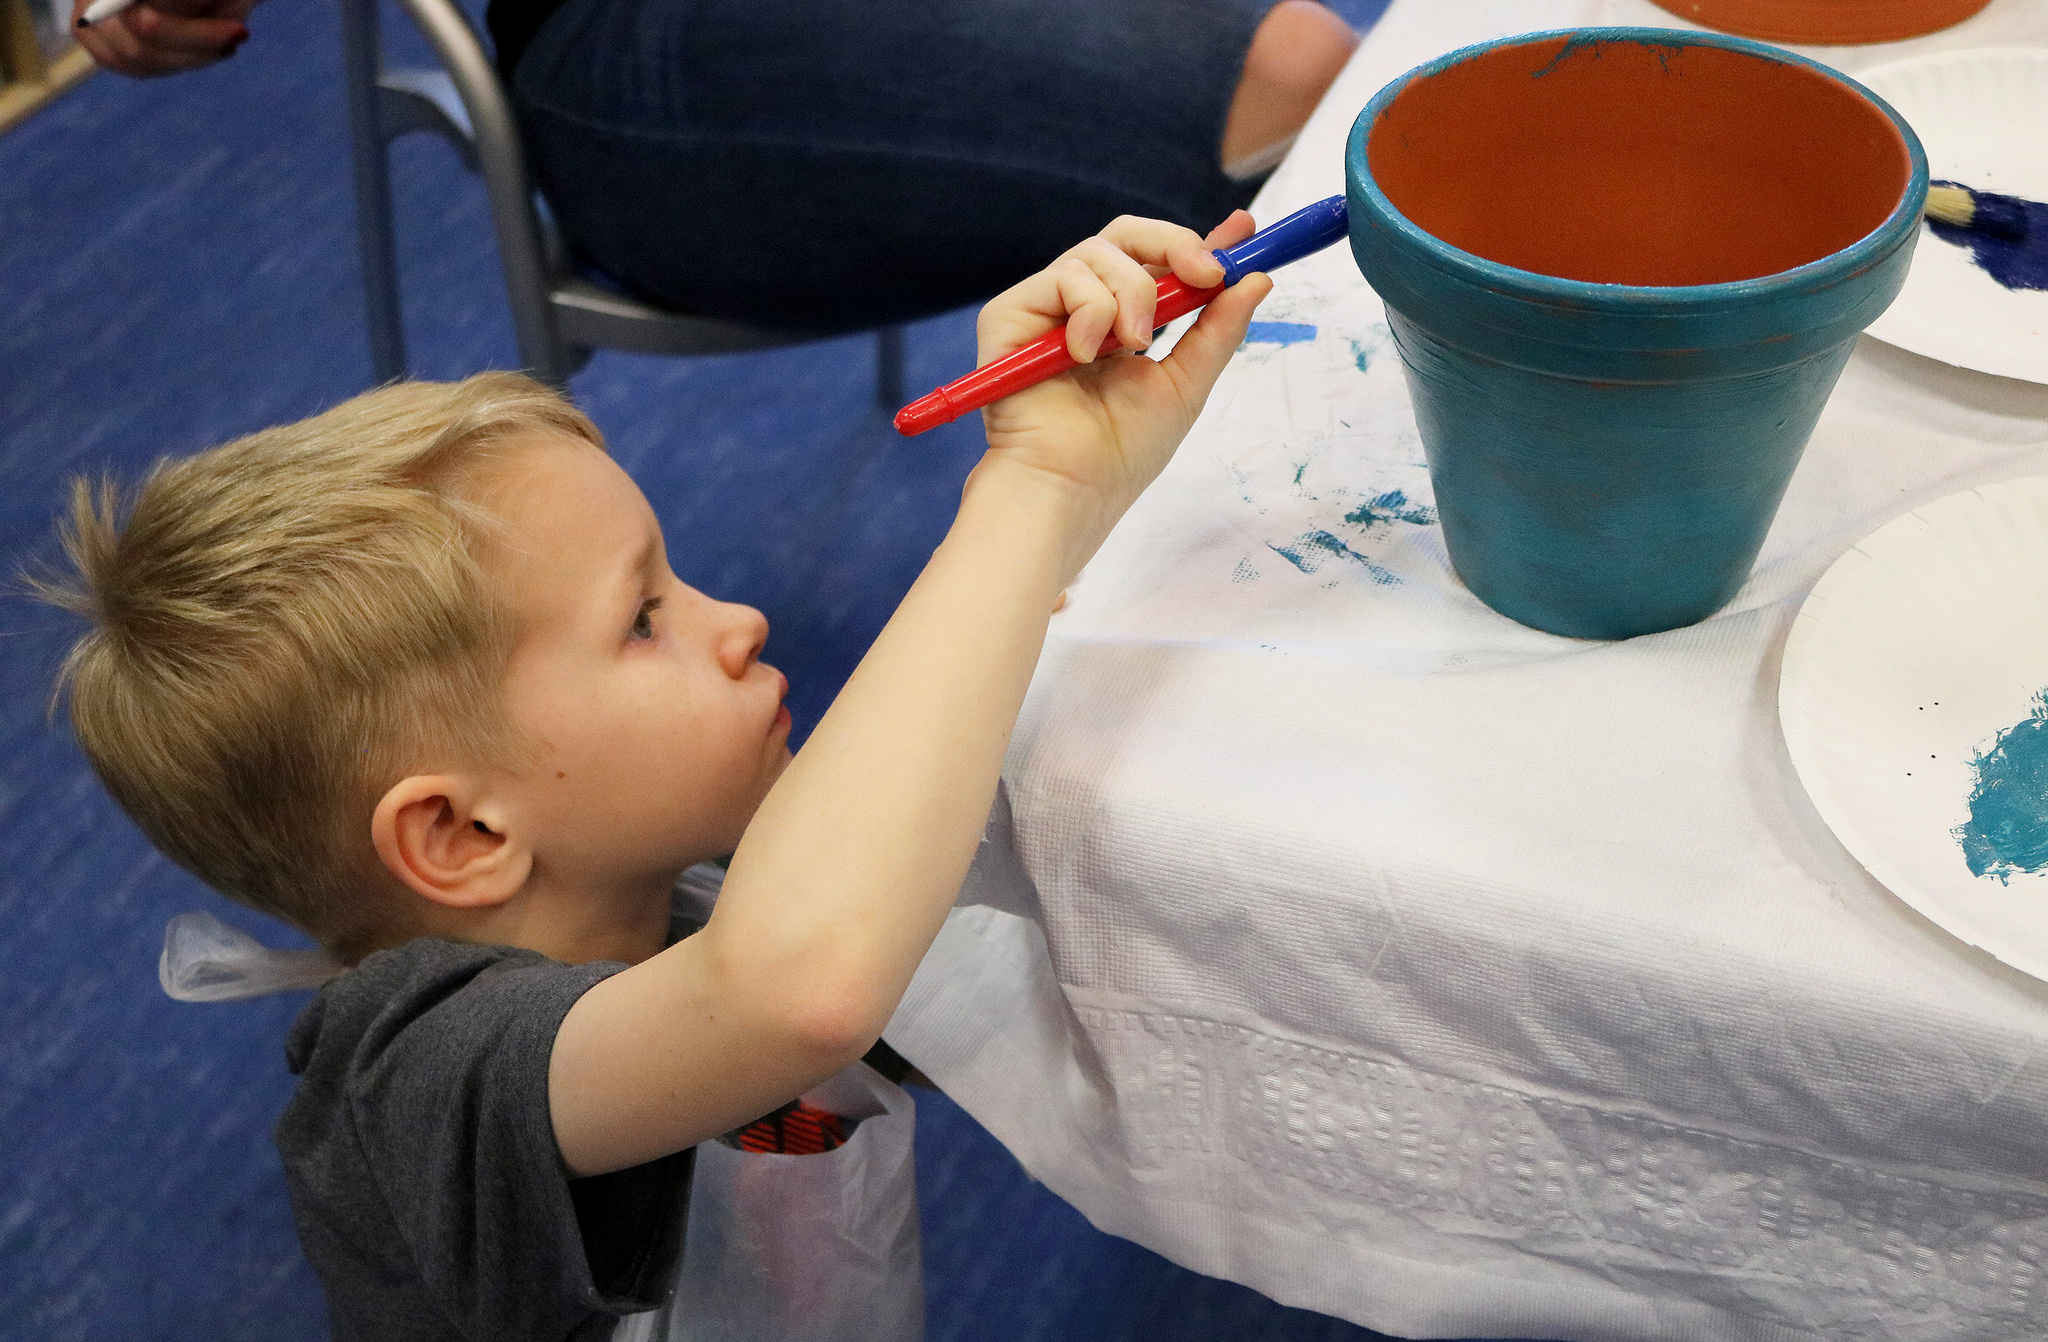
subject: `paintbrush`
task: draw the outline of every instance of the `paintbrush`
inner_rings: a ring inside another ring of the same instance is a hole
[[[1210,288],[1196,290],[1169,273],[1159,280],[1154,317],[1156,329],[1207,304],[1244,275],[1273,269],[1321,250],[1348,236],[1347,199],[1339,194],[1303,208],[1233,247],[1212,252],[1223,267],[1223,281]],[[924,396],[899,411],[893,420],[899,433],[912,437],[1077,366],[1066,346],[1066,327],[1061,328]],[[1113,333],[1098,348],[1098,358],[1123,346]]]
[[[2012,240],[2023,240],[2028,234],[2027,202],[2019,198],[1990,192],[1978,191],[1950,182],[1932,182],[1929,187],[1924,213],[1930,219],[1956,227]]]

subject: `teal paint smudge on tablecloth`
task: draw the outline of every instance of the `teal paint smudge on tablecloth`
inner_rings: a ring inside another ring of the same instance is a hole
[[[2031,716],[2000,732],[1988,748],[1980,750],[1971,762],[1977,778],[1969,799],[1970,819],[1953,831],[1974,876],[1993,876],[2007,884],[2013,875],[2048,869],[2048,690],[2035,694]]]
[[[1315,574],[1332,558],[1350,559],[1361,565],[1378,585],[1394,585],[1401,581],[1400,577],[1328,530],[1314,529],[1283,545],[1268,542],[1266,547],[1284,558],[1304,574]],[[1439,519],[1433,506],[1412,502],[1402,490],[1394,488],[1365,501],[1344,515],[1342,521],[1369,537],[1375,527],[1403,523],[1422,526],[1435,525]],[[1293,476],[1298,490],[1309,462],[1300,462]],[[1250,561],[1240,561],[1239,570],[1245,569]]]
[[[1367,529],[1377,526],[1401,522],[1417,525],[1434,525],[1438,519],[1435,509],[1428,505],[1412,503],[1402,490],[1394,489],[1361,504],[1343,518],[1346,522]]]
[[[1332,557],[1348,558],[1363,566],[1377,584],[1390,585],[1400,582],[1398,576],[1353,549],[1341,539],[1324,530],[1315,530],[1305,534],[1289,545],[1281,546],[1269,543],[1268,547],[1306,574],[1314,574]]]

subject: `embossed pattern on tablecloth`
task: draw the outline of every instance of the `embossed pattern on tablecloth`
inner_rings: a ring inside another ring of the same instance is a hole
[[[1393,1248],[1410,1223],[1437,1235],[1494,1238],[1530,1254],[1656,1292],[1674,1260],[1693,1268],[1695,1299],[1840,1338],[1863,1337],[1873,1303],[1897,1314],[1884,1335],[1926,1338],[2037,1336],[2048,1329],[2040,1288],[2048,1253],[2048,1191],[1999,1191],[1893,1172],[1770,1143],[1433,1074],[1199,1017],[1083,1005],[1076,1013],[1112,1081],[1134,1173],[1169,1172],[1219,1159],[1244,1166],[1244,1178],[1309,1185],[1359,1208],[1358,1224],[1381,1219]],[[1322,1214],[1332,1234],[1349,1228],[1329,1201]]]

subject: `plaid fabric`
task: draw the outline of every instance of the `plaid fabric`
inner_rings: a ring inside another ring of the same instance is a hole
[[[793,1100],[767,1115],[721,1138],[725,1144],[747,1152],[807,1155],[828,1152],[844,1144],[858,1122],[807,1105],[800,1100]]]

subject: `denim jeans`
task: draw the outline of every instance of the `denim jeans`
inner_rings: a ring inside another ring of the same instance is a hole
[[[1249,200],[1255,185],[1229,181],[1217,165],[1223,126],[1251,37],[1273,0],[567,0],[538,30],[512,73],[513,99],[541,186],[577,250],[628,288],[689,311],[789,329],[833,332],[907,320],[985,298],[1029,274],[1121,213],[1163,217],[1203,231]]]

